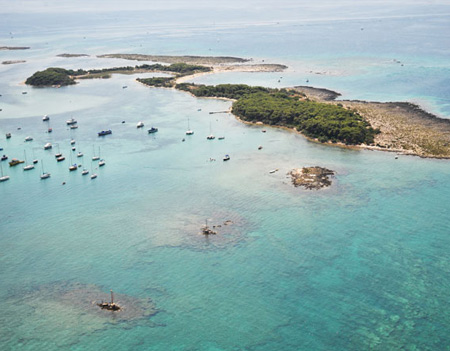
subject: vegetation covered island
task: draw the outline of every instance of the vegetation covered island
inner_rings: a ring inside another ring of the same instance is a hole
[[[134,66],[117,67],[102,69],[95,69],[85,70],[81,69],[75,70],[70,70],[62,68],[52,67],[46,69],[46,70],[36,72],[24,82],[25,84],[38,87],[55,86],[64,86],[76,84],[76,79],[110,78],[112,74],[117,73],[124,74],[128,74],[148,72],[165,72],[175,74],[175,77],[165,78],[171,80],[177,77],[191,75],[200,72],[207,72],[212,71],[210,67],[198,65],[192,65],[184,63],[175,63],[170,65],[154,64],[146,64]],[[150,78],[154,79],[158,78]]]
[[[232,107],[232,113],[241,119],[248,122],[260,122],[269,125],[293,128],[311,138],[316,138],[321,142],[340,142],[350,145],[363,144],[373,144],[375,135],[380,131],[374,129],[357,112],[343,108],[343,106],[311,101],[303,95],[294,90],[288,89],[275,89],[260,87],[256,87],[240,84],[225,84],[214,86],[195,85],[183,83],[176,85],[177,89],[188,91],[199,97],[211,97],[228,98],[236,100]]]
[[[203,85],[185,82],[193,75],[225,71],[266,72],[278,72],[288,68],[284,65],[270,64],[246,64],[249,60],[231,57],[165,56],[145,55],[111,54],[97,57],[109,57],[133,60],[151,60],[164,63],[159,63],[101,69],[81,70],[69,70],[61,68],[50,68],[35,73],[26,80],[26,84],[38,87],[53,86],[65,86],[75,84],[77,79],[108,78],[114,73],[129,74],[150,72],[169,73],[168,77],[136,78],[139,83],[154,87],[173,88],[188,92],[197,97],[227,98],[233,100],[231,112],[242,121],[292,129],[310,138],[323,143],[336,143],[380,150],[385,150],[426,157],[450,158],[450,120],[439,118],[424,111],[419,106],[408,103],[382,103],[361,101],[335,100],[340,94],[329,90],[310,87],[298,87],[278,89],[240,84],[222,84],[214,86]]]

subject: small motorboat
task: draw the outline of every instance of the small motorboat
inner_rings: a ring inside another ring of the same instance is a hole
[[[48,128],[47,132],[50,133],[52,133],[52,128]]]
[[[278,169],[274,169],[268,172],[270,173],[271,174],[272,174],[278,171]]]
[[[86,175],[89,174],[89,170],[88,170],[84,168],[81,173],[82,175]]]
[[[97,174],[93,173],[91,176],[91,179],[93,179],[97,178]]]
[[[218,140],[223,140],[226,138],[224,136],[220,136],[219,138],[218,136]]]
[[[10,167],[15,166],[21,163],[24,163],[25,161],[17,159],[18,158],[13,158],[9,163]]]
[[[100,132],[98,132],[98,136],[103,136],[107,135],[112,134],[112,131],[110,130],[103,130]]]
[[[69,166],[69,171],[76,171],[78,167],[77,166],[76,164],[71,164],[73,165]]]
[[[44,115],[42,119],[44,121],[49,121],[49,119],[50,119],[48,115]]]
[[[30,136],[27,136],[25,139],[26,142],[31,141],[34,139]]]
[[[101,167],[105,165],[105,161],[102,159],[101,159],[98,164],[99,167]]]
[[[76,141],[72,139],[70,142],[71,145],[73,145],[77,142]]]
[[[72,125],[70,125],[70,129],[77,129],[78,127],[78,125],[76,124]]]
[[[208,136],[207,135],[207,140],[211,140],[215,139],[215,136],[211,134]]]
[[[264,129],[263,128],[262,133],[266,133],[266,130]]]
[[[158,128],[152,127],[149,129],[148,128],[148,132],[149,134],[158,132]]]
[[[223,161],[226,161],[230,160],[230,156],[228,154],[224,156]]]
[[[70,118],[72,119],[66,121],[66,124],[69,125],[74,125],[78,122],[73,118]]]
[[[258,150],[260,150],[264,147],[260,146],[259,145]]]
[[[83,157],[83,153],[80,151],[79,153],[78,151],[77,157]]]
[[[8,158],[8,156],[4,154],[1,158],[1,161],[7,160]]]
[[[136,125],[137,128],[141,128],[144,127],[144,123],[141,121],[137,123],[139,124]]]
[[[44,150],[47,150],[52,149],[52,144],[50,143],[46,143],[44,146]]]
[[[60,162],[65,160],[65,157],[61,155],[62,156],[60,156],[56,158],[57,162]]]
[[[12,138],[11,137],[11,133],[6,133],[6,139]]]

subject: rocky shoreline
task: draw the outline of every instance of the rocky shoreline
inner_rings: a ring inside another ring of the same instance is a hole
[[[382,132],[375,136],[374,145],[362,145],[357,147],[375,150],[391,151],[403,154],[431,158],[441,158],[446,159],[450,158],[450,119],[441,118],[424,110],[418,105],[407,102],[377,102],[354,100],[335,100],[340,94],[330,90],[307,87],[294,87],[295,90],[305,94],[307,98],[317,101],[341,105],[346,108],[355,110],[369,122],[373,128],[377,128]]]

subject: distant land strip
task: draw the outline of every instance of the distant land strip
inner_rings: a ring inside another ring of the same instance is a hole
[[[31,48],[29,47],[20,47],[4,46],[0,46],[0,50],[26,50]]]
[[[64,54],[59,54],[55,56],[60,57],[71,58],[76,57],[88,57],[91,55],[83,54],[76,54],[62,53]]]
[[[14,64],[23,63],[27,62],[24,60],[9,60],[7,61],[3,61],[2,64],[7,65]]]
[[[236,57],[218,56],[189,56],[191,55],[183,56],[155,55],[131,54],[106,54],[102,55],[97,55],[97,57],[102,58],[116,58],[129,60],[144,61],[149,61],[167,63],[181,63],[201,65],[231,64],[234,63],[242,63],[250,61],[249,59],[240,58]]]

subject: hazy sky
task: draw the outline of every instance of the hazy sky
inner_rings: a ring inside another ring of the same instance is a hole
[[[101,12],[131,10],[167,10],[200,8],[205,9],[209,8],[218,10],[243,9],[261,11],[277,9],[314,11],[318,9],[323,9],[330,10],[335,9],[350,8],[354,11],[360,9],[362,10],[370,8],[402,9],[407,12],[411,8],[419,7],[424,8],[430,7],[430,9],[440,5],[450,7],[450,1],[446,0],[368,0],[361,1],[355,0],[279,0],[275,1],[271,0],[182,0],[126,0],[128,1],[120,0],[0,0],[0,13],[78,12]]]

